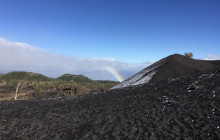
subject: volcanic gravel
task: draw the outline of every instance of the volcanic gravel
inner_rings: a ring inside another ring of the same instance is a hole
[[[23,140],[30,139],[92,139],[167,139],[197,139],[199,140],[220,139],[220,71],[204,73],[182,77],[174,79],[170,79],[155,83],[139,86],[107,91],[108,92],[79,96],[76,98],[65,98],[24,101],[6,101],[0,102],[0,140],[9,139]]]

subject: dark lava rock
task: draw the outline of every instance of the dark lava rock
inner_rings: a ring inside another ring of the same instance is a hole
[[[196,87],[194,85],[190,85],[187,89],[187,91],[197,90],[196,89]]]

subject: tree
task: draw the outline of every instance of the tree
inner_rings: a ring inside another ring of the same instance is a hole
[[[25,81],[28,77],[28,74],[27,73],[25,77],[24,78],[24,79],[17,83],[17,85],[14,99],[17,100],[19,89],[20,88],[21,89],[24,85]]]
[[[194,57],[193,56],[193,53],[191,52],[187,53],[185,53],[185,57],[186,56],[190,58]]]

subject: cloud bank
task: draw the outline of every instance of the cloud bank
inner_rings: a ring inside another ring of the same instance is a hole
[[[40,48],[31,46],[31,45],[24,43],[14,42],[6,40],[7,39],[0,38],[0,73],[4,73],[12,71],[24,71],[40,73],[50,77],[57,77],[61,75],[66,73],[77,74],[82,74],[92,79],[97,80],[117,80],[115,76],[105,68],[110,67],[116,71],[125,79],[136,73],[151,64],[153,62],[139,63],[127,63],[123,62],[110,58],[94,58],[86,59],[70,57],[54,54]]]
[[[207,55],[204,59],[205,60],[220,60],[220,55],[216,55],[211,54]]]

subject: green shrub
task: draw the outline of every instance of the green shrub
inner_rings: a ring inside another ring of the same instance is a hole
[[[191,52],[187,53],[185,53],[185,57],[186,56],[190,58],[194,57],[193,56],[193,53]]]
[[[40,96],[41,95],[41,91],[39,85],[35,83],[34,86],[35,94],[36,96]]]

